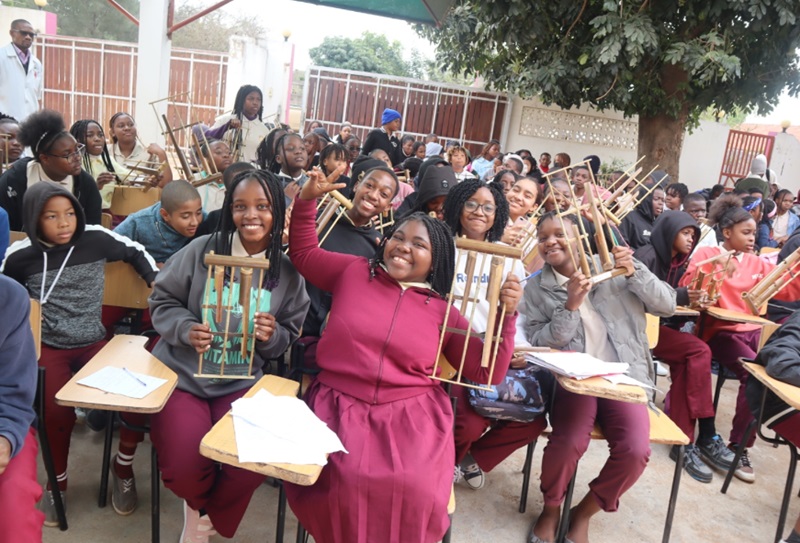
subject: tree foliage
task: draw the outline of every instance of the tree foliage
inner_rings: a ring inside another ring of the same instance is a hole
[[[385,36],[365,31],[359,38],[334,37],[326,36],[318,47],[310,49],[309,54],[314,64],[320,66],[366,72],[408,77],[421,78],[424,74],[425,67],[423,59],[412,57],[411,62],[403,59],[403,45],[397,40],[390,42]]]
[[[548,2],[531,2],[527,0],[459,0],[441,29],[418,26],[418,32],[437,44],[437,61],[443,69],[458,73],[481,74],[490,86],[526,97],[536,95],[565,109],[585,102],[600,108],[614,108],[630,115],[658,116],[664,114],[692,122],[706,109],[771,111],[785,87],[793,95],[800,93],[800,70],[796,50],[800,44],[800,26],[796,25],[800,7],[799,0],[632,0],[555,0]]]
[[[58,33],[62,35],[97,39],[136,42],[138,38],[138,28],[116,9],[103,0],[83,0],[79,1],[50,1],[46,10],[53,12],[58,16],[57,21]],[[138,0],[118,0],[119,4],[138,18],[139,6]]]
[[[210,51],[229,52],[229,39],[233,36],[245,36],[257,39],[265,37],[266,32],[257,19],[243,13],[237,15],[233,15],[223,10],[216,10],[208,14],[173,33],[173,46]],[[187,1],[176,8],[174,18],[176,22],[181,21],[204,9],[208,5],[196,5]]]

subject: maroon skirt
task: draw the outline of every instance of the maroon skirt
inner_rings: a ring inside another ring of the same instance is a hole
[[[330,388],[316,380],[305,399],[315,413],[338,435],[349,454],[337,453],[331,455],[318,480],[313,486],[286,485],[287,499],[295,515],[317,543],[433,543],[441,540],[449,525],[447,507],[452,485],[454,454],[451,405],[445,391],[436,385],[421,395],[384,404],[370,404]]]

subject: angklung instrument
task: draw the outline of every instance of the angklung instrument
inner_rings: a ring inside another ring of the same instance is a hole
[[[747,292],[742,293],[742,297],[754,315],[761,315],[766,313],[768,302],[793,280],[797,277],[796,269],[800,263],[800,247],[789,255]]]
[[[736,251],[723,251],[719,254],[695,264],[696,268],[695,275],[689,285],[689,290],[701,291],[701,295],[699,299],[690,304],[690,308],[695,309],[714,304],[721,295],[721,287],[724,280],[727,275],[729,263]],[[703,269],[711,265],[710,269]]]

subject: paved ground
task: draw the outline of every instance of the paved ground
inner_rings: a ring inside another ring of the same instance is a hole
[[[775,449],[759,441],[751,453],[757,473],[757,482],[751,486],[735,479],[727,495],[720,494],[723,477],[717,475],[711,484],[700,484],[687,476],[683,476],[671,541],[677,543],[738,541],[747,543],[772,542],[788,463],[788,452],[785,447]],[[70,463],[69,530],[65,532],[45,527],[44,543],[150,542],[149,490],[149,442],[142,445],[135,466],[139,482],[140,508],[127,518],[116,515],[111,507],[97,509],[102,436],[78,426],[73,437]],[[520,472],[524,459],[524,450],[520,450],[489,474],[486,486],[478,492],[461,486],[456,487],[457,508],[452,541],[456,543],[523,543],[529,525],[541,507],[538,479],[542,445],[534,456],[534,471],[527,514],[517,512],[522,478]],[[649,466],[640,480],[623,498],[618,513],[597,516],[592,533],[594,542],[658,543],[661,539],[674,464],[668,459],[668,446],[655,445]],[[257,491],[234,541],[242,543],[274,541],[277,495],[276,488],[264,485]],[[169,491],[162,488],[161,531],[163,543],[174,543],[178,539],[182,522],[180,503]],[[589,481],[599,470],[606,457],[606,442],[592,443],[579,468],[576,490],[576,500],[582,496]],[[718,423],[723,436],[727,436],[732,415],[736,384],[728,380],[722,395]],[[294,541],[295,518],[288,512],[285,542]],[[793,497],[789,515],[791,525],[800,510],[797,497]],[[660,384],[663,389],[667,381],[661,378]],[[213,541],[229,541],[218,536]]]

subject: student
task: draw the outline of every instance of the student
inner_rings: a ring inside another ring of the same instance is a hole
[[[665,205],[668,210],[679,211],[683,209],[684,201],[688,194],[688,188],[684,183],[670,183],[665,190]]]
[[[232,113],[222,115],[216,118],[214,124],[206,133],[206,137],[229,141],[233,147],[232,151],[237,161],[254,162],[256,158],[256,151],[259,144],[268,134],[268,130],[262,119],[263,109],[263,94],[258,87],[251,85],[243,85],[237,92]]]
[[[693,443],[684,448],[684,469],[695,479],[704,483],[711,483],[713,474],[704,460],[721,471],[727,471],[733,462],[734,455],[726,446],[716,430],[711,381],[711,351],[707,344],[695,335],[681,332],[679,328],[683,321],[665,321],[659,328],[659,340],[653,351],[654,356],[669,365],[671,384],[666,402],[668,415]],[[697,243],[700,233],[700,229],[693,218],[683,211],[665,211],[657,222],[651,235],[651,243],[638,249],[633,255],[657,277],[675,289],[677,306],[687,306],[698,303],[703,292],[678,286],[686,264]],[[678,446],[673,446],[669,454],[673,460],[677,458]],[[696,424],[699,428],[697,442],[693,441]]]
[[[362,154],[369,155],[374,149],[380,149],[385,152],[390,161],[389,166],[392,167],[402,162],[399,149],[400,143],[397,137],[396,132],[401,128],[401,114],[395,110],[387,108],[382,112],[381,126],[370,131],[367,136],[363,144],[362,150]]]
[[[238,174],[227,193],[221,221],[217,233],[193,240],[163,267],[150,299],[150,309],[154,327],[161,337],[152,354],[178,374],[178,385],[162,411],[151,418],[151,438],[159,454],[159,465],[165,486],[183,500],[184,522],[180,542],[207,543],[209,536],[217,532],[225,537],[233,537],[254,491],[265,480],[262,475],[225,465],[220,466],[199,454],[200,441],[213,425],[227,413],[233,401],[243,396],[254,381],[238,379],[210,379],[194,377],[198,367],[198,355],[210,351],[213,337],[208,326],[203,323],[202,308],[208,270],[203,262],[204,255],[211,250],[218,254],[269,260],[271,265],[261,286],[254,275],[254,287],[270,293],[262,297],[262,307],[250,307],[254,314],[251,332],[256,339],[252,374],[258,379],[267,360],[282,355],[297,336],[309,305],[303,280],[280,249],[285,210],[283,191],[279,180],[268,172],[254,171]],[[231,311],[225,319],[229,330],[236,330],[241,324],[241,316]]]
[[[570,208],[571,204],[571,195],[569,183],[563,179],[551,179],[549,183],[545,183],[543,191],[543,205],[546,212],[554,212],[557,206],[562,213]]]
[[[457,180],[460,182],[466,179],[476,178],[475,174],[467,169],[467,165],[470,163],[468,150],[458,145],[456,145],[449,148],[447,152],[447,161],[453,169]]]
[[[163,176],[158,184],[163,187],[173,179],[172,171],[169,165],[166,152],[162,147],[152,142],[146,149],[139,139],[134,119],[131,115],[123,112],[117,112],[109,120],[109,131],[112,141],[110,152],[111,158],[123,165],[127,162],[142,163],[152,168],[156,159],[158,163],[167,165],[163,172]]]
[[[425,172],[418,191],[409,194],[397,210],[396,216],[401,217],[418,212],[422,212],[426,214],[432,214],[440,220],[444,220],[443,207],[445,199],[450,190],[457,185],[453,169],[445,164],[440,166],[428,167]]]
[[[280,165],[275,162],[275,152],[278,140],[290,131],[279,127],[272,130],[268,134],[261,142],[258,146],[256,153],[257,155],[255,163],[258,168],[262,170],[267,170],[277,174],[280,170]]]
[[[207,164],[209,172],[224,172],[232,164],[233,158],[231,151],[227,143],[217,139],[211,138],[203,142],[200,146],[200,153]],[[199,190],[203,204],[203,209],[206,214],[219,209],[222,206],[226,196],[224,183],[219,181],[214,181],[203,184]],[[200,175],[195,174],[197,178]]]
[[[174,254],[182,248],[194,237],[205,216],[198,190],[185,180],[176,180],[165,187],[162,192],[160,201],[127,217],[114,231],[143,245],[160,267]]]
[[[105,140],[105,135],[99,123],[92,120],[79,120],[72,125],[70,132],[77,142],[84,146],[83,163],[83,168],[92,175],[98,186],[103,201],[102,206],[103,210],[109,210],[115,186],[124,182],[135,176],[134,172],[116,162],[110,155]],[[149,179],[153,186],[158,185],[158,179],[154,175]]]
[[[303,141],[306,149],[307,157],[307,162],[304,169],[308,171],[319,164],[319,155],[324,145],[320,136],[314,131],[306,133],[303,137]]]
[[[484,146],[479,156],[472,161],[470,170],[480,179],[483,179],[488,172],[492,171],[495,160],[500,153],[500,144],[498,140],[492,139]]]
[[[414,137],[410,135],[404,135],[400,141],[399,162],[402,162],[411,157],[415,155],[418,148],[419,147],[414,144],[417,143]],[[424,150],[425,145],[421,142],[418,143],[422,143],[422,147]],[[423,159],[424,157],[424,151],[423,152]]]
[[[504,169],[495,174],[489,183],[497,186],[504,195],[504,196],[508,194],[511,188],[521,177],[521,176],[514,171],[509,169]]]
[[[558,170],[570,166],[571,162],[571,156],[564,152],[560,152],[555,155],[553,162],[553,169]]]
[[[637,205],[635,209],[628,213],[622,221],[619,228],[621,234],[631,249],[635,250],[649,243],[651,233],[655,224],[656,220],[663,211],[665,194],[663,189],[657,187],[649,194]],[[638,198],[642,198],[647,189],[640,188]]]
[[[361,140],[355,135],[351,135],[345,142],[344,144],[348,151],[349,155],[349,162],[352,169],[352,165],[360,155],[361,147]]]
[[[332,454],[317,483],[308,487],[286,484],[287,500],[301,523],[319,543],[362,543],[397,540],[406,543],[431,543],[440,541],[448,526],[447,507],[453,479],[452,412],[445,389],[431,378],[442,326],[466,330],[469,323],[453,307],[449,310],[445,299],[453,276],[453,240],[445,224],[424,214],[413,214],[396,222],[392,235],[384,239],[371,260],[318,249],[314,223],[316,199],[330,189],[339,189],[314,171],[295,202],[290,235],[291,258],[308,281],[333,295],[334,304],[317,352],[320,373],[304,398],[314,412],[339,436],[349,454]],[[505,341],[501,342],[494,375],[503,376],[511,358],[520,283],[508,280],[502,285],[500,302],[507,306],[507,316],[497,327]],[[480,367],[482,341],[473,335],[445,334],[442,352],[451,359],[461,356],[465,340],[469,340],[464,374],[468,379],[485,382],[489,373]]]
[[[794,202],[794,195],[787,189],[783,189],[776,192],[774,200],[777,208],[776,213],[772,220],[773,238],[781,246],[788,238],[800,225],[800,218],[791,211],[792,206]]]
[[[796,387],[800,386],[800,312],[795,311],[781,327],[774,332],[755,358],[755,363],[764,366],[768,376]],[[800,413],[775,395],[772,391],[768,391],[764,407],[764,412],[760,414],[764,386],[758,379],[750,378],[746,387],[746,396],[753,415],[769,428],[795,446],[800,446]],[[780,543],[800,543],[800,515],[796,521],[789,536]]]
[[[537,202],[539,189],[539,184],[534,180],[527,177],[523,177],[516,181],[509,191],[505,196],[508,203],[509,211],[509,216],[507,225],[503,234],[502,241],[512,246],[516,244],[530,227],[529,216],[537,206]]]
[[[23,287],[6,277],[0,276],[0,304],[7,309],[0,324],[0,378],[4,391],[0,398],[0,505],[3,511],[3,521],[0,525],[0,541],[42,541],[42,524],[45,516],[35,506],[42,494],[42,489],[36,480],[38,444],[35,431],[32,426],[35,416],[33,404],[37,380],[37,363],[34,343],[29,322],[30,303],[28,294]]]
[[[699,193],[690,193],[684,199],[684,211],[693,217],[697,223],[700,229],[700,233],[699,240],[696,240],[695,251],[701,247],[714,247],[718,246],[716,231],[706,224],[707,210],[707,201],[703,195]]]
[[[592,171],[588,165],[580,164],[572,168],[571,173],[572,178],[573,190],[579,204],[586,203],[586,185],[592,181]],[[608,190],[596,184],[592,185],[594,197],[604,199],[608,198],[611,194]]]
[[[14,118],[0,113],[0,169],[4,169],[20,158],[24,149],[18,140],[19,128],[19,122]],[[8,152],[8,156],[6,156],[6,148]]]
[[[207,214],[198,227],[194,237],[197,237],[214,233],[218,227],[222,213],[221,205],[220,208],[212,211]],[[223,172],[222,184],[225,188],[225,191],[229,190],[232,182],[235,177],[242,172],[255,170],[256,168],[252,163],[242,162],[238,162],[230,165]]]
[[[28,118],[20,127],[19,140],[22,145],[31,149],[34,158],[22,158],[16,161],[9,170],[0,175],[0,205],[8,212],[10,229],[14,231],[22,231],[24,222],[23,203],[24,194],[29,187],[42,181],[48,181],[66,187],[77,199],[83,209],[87,224],[101,224],[101,199],[99,190],[92,176],[81,168],[84,147],[78,143],[72,135],[66,131],[63,119],[59,113],[51,110],[43,110],[32,114]]]
[[[308,157],[304,141],[298,134],[287,133],[277,140],[275,152],[274,163],[280,166],[278,178],[282,183],[286,197],[285,203],[287,208],[308,177],[304,170]]]
[[[336,143],[344,145],[345,143],[350,137],[352,133],[352,124],[346,121],[341,124],[339,132],[334,139],[334,143]]]
[[[348,166],[347,160],[348,156],[347,148],[339,144],[329,144],[320,152],[319,159],[320,169],[326,177],[338,170],[344,172]],[[336,183],[343,183],[347,186],[342,193],[350,194],[353,190],[354,186],[353,180],[349,177],[341,174]]]
[[[776,205],[772,200],[764,199],[758,207],[761,207],[760,216],[758,219],[756,247],[759,252],[764,247],[773,248],[778,248],[778,242],[772,238],[772,224],[771,217],[773,217],[776,211]],[[787,241],[793,236],[788,236]]]
[[[454,433],[456,452],[456,477],[462,478],[469,487],[475,490],[483,488],[485,475],[516,450],[534,441],[547,426],[545,417],[541,417],[530,423],[494,419],[482,416],[473,409],[469,400],[470,393],[466,387],[457,386],[452,388],[451,394],[457,400]],[[509,207],[502,193],[496,186],[484,184],[476,179],[461,182],[449,192],[445,201],[444,212],[445,220],[456,238],[465,237],[471,240],[495,243],[500,241],[509,218]],[[479,300],[476,305],[469,304],[465,314],[471,316],[471,329],[480,334],[486,332],[487,320],[491,308],[486,301],[488,283],[480,281],[475,283],[470,295],[472,300]],[[467,251],[456,249],[456,278],[454,289],[455,296],[464,296],[466,285]],[[521,279],[526,274],[520,260],[505,259],[503,276]],[[522,325],[523,308],[520,304],[515,345],[527,346]],[[517,369],[527,366],[523,358],[515,358],[510,366]]]
[[[698,250],[692,258],[684,275],[679,282],[680,286],[689,286],[699,271],[710,272],[712,265],[705,265],[701,271],[695,264],[718,255],[724,251],[735,251],[719,289],[720,296],[716,303],[719,307],[744,313],[750,313],[741,294],[748,291],[773,269],[773,265],[753,254],[757,225],[751,214],[743,209],[741,199],[733,195],[723,195],[716,199],[711,208],[708,218],[711,224],[718,226],[725,242],[718,248],[705,248]],[[745,398],[745,386],[748,374],[738,362],[739,358],[755,358],[761,329],[759,325],[737,323],[706,317],[702,339],[707,341],[715,360],[735,374],[740,381],[740,385],[730,438],[729,448],[734,450],[743,437],[746,428],[752,419]],[[734,474],[741,480],[752,483],[755,479],[755,473],[746,449]],[[798,298],[792,289],[781,292],[780,297],[786,299]],[[752,447],[754,436],[745,446]],[[796,287],[794,281],[790,286]]]
[[[67,489],[67,464],[72,430],[76,419],[74,409],[57,405],[54,396],[105,344],[106,331],[101,322],[101,310],[104,287],[104,267],[106,262],[122,260],[132,265],[149,286],[157,273],[155,263],[141,245],[98,226],[86,225],[84,215],[77,198],[64,188],[54,183],[37,183],[27,190],[24,198],[25,216],[39,218],[24,225],[28,238],[12,245],[7,252],[1,271],[27,288],[30,297],[40,301],[42,310],[42,341],[39,365],[47,368],[45,386],[46,425],[59,486],[63,494]],[[137,499],[132,471],[122,482],[112,469],[113,484],[112,503],[131,513]],[[58,522],[52,499],[52,493],[49,489],[43,501],[46,526],[56,526]],[[128,442],[139,439],[134,432],[121,428],[121,441]]]
[[[373,219],[379,216],[390,207],[391,202],[398,190],[399,182],[396,176],[388,167],[382,165],[368,171],[360,182],[356,185],[352,202],[354,206],[345,212],[344,216],[333,224],[334,219],[319,233],[320,247],[328,251],[370,258],[374,256],[376,248],[380,242],[380,235],[374,226]],[[320,337],[331,306],[331,294],[321,290],[312,284],[307,282],[306,287],[311,303],[303,328],[303,335]]]
[[[569,351],[584,352],[602,360],[627,362],[629,366],[628,375],[652,386],[654,371],[646,336],[646,312],[659,316],[673,315],[675,308],[675,293],[667,284],[659,280],[632,256],[630,249],[618,246],[612,250],[616,266],[627,270],[624,275],[594,285],[575,266],[569,251],[577,261],[577,252],[569,241],[571,234],[563,231],[561,221],[551,212],[540,218],[538,226],[538,250],[546,262],[542,272],[525,286],[524,302],[527,315],[526,334],[531,344]],[[579,460],[588,447],[591,430],[596,422],[601,425],[610,450],[610,456],[601,472],[590,484],[590,491],[571,512],[567,538],[576,543],[588,543],[591,517],[600,511],[612,512],[617,510],[620,498],[640,477],[650,456],[648,406],[574,394],[557,387],[550,415],[552,430],[542,461],[541,486],[544,497],[544,510],[528,536],[533,543],[554,541],[562,502]],[[564,218],[566,225],[571,225],[573,214]]]
[[[551,158],[550,154],[545,152],[540,155],[538,167],[544,173],[548,173],[550,169]]]

